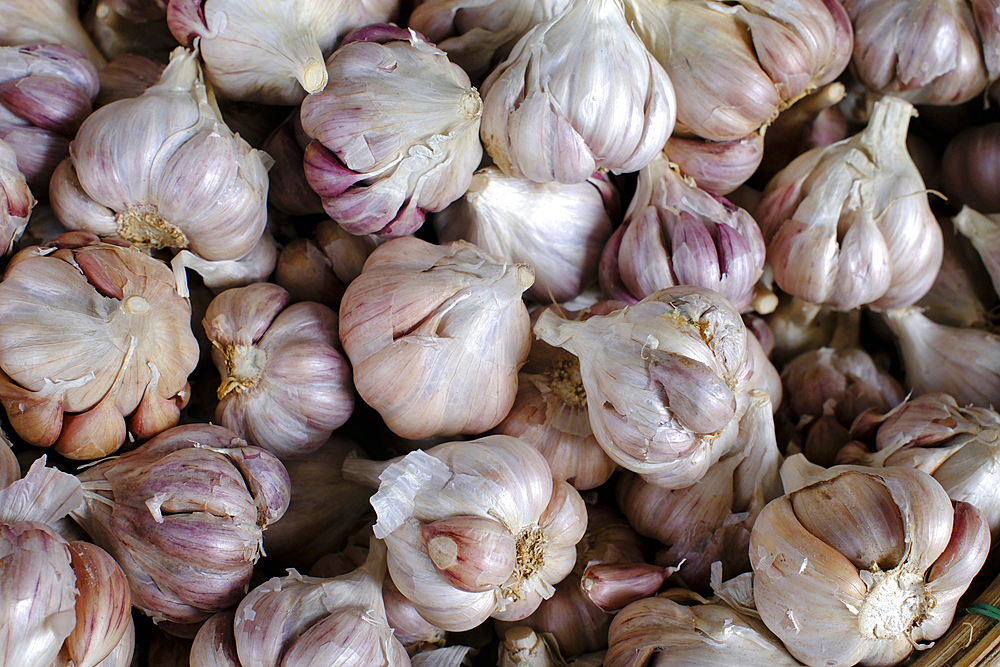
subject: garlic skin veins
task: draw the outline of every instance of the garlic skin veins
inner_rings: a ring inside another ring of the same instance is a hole
[[[792,655],[811,667],[890,666],[907,658],[916,643],[935,640],[949,628],[958,600],[984,562],[989,548],[989,529],[981,513],[966,502],[953,505],[941,485],[924,472],[907,468],[868,468],[857,466],[836,466],[823,470],[796,454],[781,469],[786,495],[769,503],[755,522],[750,544],[750,556],[754,571],[753,596],[764,624],[783,641]]]
[[[668,75],[647,51],[628,25],[621,0],[573,0],[564,12],[530,30],[516,44],[507,59],[492,72],[483,85],[482,141],[497,167],[509,175],[538,182],[576,183],[587,179],[597,168],[622,173],[640,170],[660,152],[674,128],[676,112],[675,92]]]
[[[328,83],[324,62],[340,39],[353,28],[390,20],[398,8],[394,0],[287,0],[277,3],[266,0],[170,0],[167,6],[167,24],[178,41],[189,46],[197,38],[208,79],[220,93],[232,100],[245,100],[274,105],[296,105],[308,95],[322,91]]]
[[[196,52],[177,48],[157,85],[150,87],[140,97],[107,104],[87,118],[70,147],[70,157],[57,167],[49,190],[56,216],[68,227],[106,236],[117,236],[144,248],[185,248],[207,260],[235,260],[246,256],[258,244],[267,220],[267,170],[271,160],[229,130],[204,85]],[[136,132],[135,127],[150,128],[146,133]]]
[[[31,212],[37,202],[33,196],[23,175],[17,168],[17,157],[12,148],[0,138],[0,254],[9,254],[27,226]]]

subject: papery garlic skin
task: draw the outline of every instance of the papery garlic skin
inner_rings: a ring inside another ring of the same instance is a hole
[[[898,97],[884,97],[876,103],[867,128],[857,135],[829,146],[813,149],[797,158],[771,180],[754,215],[768,245],[768,260],[781,289],[807,302],[825,305],[844,312],[866,304],[879,310],[911,305],[930,289],[942,260],[943,243],[940,229],[930,209],[922,177],[906,150],[905,137],[913,106]]]
[[[692,178],[700,188],[720,196],[729,194],[746,182],[757,170],[764,156],[764,141],[760,132],[754,132],[744,137],[728,141],[716,142],[694,137],[671,136],[663,150],[666,156],[680,167],[681,172]]]
[[[86,56],[98,68],[106,65],[106,60],[81,25],[78,4],[72,0],[12,0],[5,5],[4,23],[0,26],[0,45],[27,45],[45,43],[62,44]]]
[[[955,229],[969,240],[976,250],[990,276],[995,292],[1000,284],[1000,215],[985,215],[968,206],[963,206],[959,213],[953,219]]]
[[[620,0],[574,0],[563,13],[533,28],[519,40],[506,60],[492,72],[483,85],[482,139],[487,151],[498,167],[510,176],[541,182],[577,183],[586,180],[598,168],[622,174],[643,168],[660,152],[675,127],[676,101],[671,80],[630,29]]]
[[[286,0],[278,4],[264,0],[171,0],[167,6],[167,22],[178,41],[189,46],[197,38],[208,78],[216,89],[230,99],[252,101],[274,105],[294,105],[302,101],[306,95],[322,91],[327,84],[327,74],[324,62],[340,39],[353,28],[389,20],[396,14],[397,4],[391,0]]]
[[[623,467],[638,473],[647,481],[668,488],[683,488],[697,482],[711,465],[735,445],[739,420],[747,408],[747,388],[754,374],[754,357],[747,349],[747,331],[737,311],[721,295],[702,287],[682,286],[661,290],[616,313],[579,322],[564,321],[550,311],[543,313],[534,329],[535,335],[578,356],[589,406],[601,406],[589,411],[593,432],[609,457]]]
[[[388,238],[409,235],[422,225],[425,211],[439,211],[464,194],[483,155],[478,137],[482,102],[466,73],[448,60],[447,55],[414,31],[378,24],[351,33],[326,63],[330,82],[324,90],[304,100],[301,111],[302,129],[313,141],[305,148],[304,169],[309,185],[321,196],[326,213],[352,234],[377,233]]]
[[[187,378],[198,363],[199,347],[190,327],[190,303],[176,294],[172,273],[163,263],[126,244],[104,243],[84,233],[62,235],[48,246],[27,248],[13,258],[0,285],[0,397],[17,433],[32,445],[54,446],[61,454],[78,459],[100,458],[120,448],[130,432],[135,439],[146,439],[175,424],[188,396]]]
[[[640,171],[636,192],[625,215],[625,221],[605,248],[601,260],[601,286],[610,297],[634,303],[661,289],[678,285],[698,285],[719,292],[741,311],[749,309],[755,286],[763,271],[765,248],[760,229],[749,213],[718,196],[701,189],[691,180],[683,176],[664,154],[660,155]]]
[[[75,605],[76,625],[64,644],[74,667],[99,667],[101,662],[107,658],[126,637],[132,622],[131,611],[131,597],[126,577],[120,566],[106,551],[89,542],[73,541],[69,545],[76,581],[77,597]]]
[[[441,243],[463,239],[506,261],[532,265],[536,280],[526,294],[538,302],[564,302],[578,295],[586,284],[596,279],[601,250],[611,233],[612,224],[611,213],[618,195],[605,175],[596,172],[586,181],[574,184],[540,183],[510,177],[495,167],[487,167],[476,172],[466,195],[432,218]]]
[[[268,157],[230,131],[205,90],[196,53],[178,47],[159,82],[137,98],[117,101],[99,109],[83,123],[70,149],[70,157],[58,167],[51,184],[52,205],[61,221],[67,226],[105,236],[117,236],[145,248],[184,248],[207,260],[235,260],[244,257],[258,244],[267,220]],[[136,132],[136,127],[148,128],[148,132]]]
[[[23,175],[17,168],[17,157],[13,150],[7,143],[0,139],[0,250],[0,254],[10,253],[26,227],[32,210],[37,202],[34,198]]]
[[[509,411],[517,391],[517,372],[526,359],[530,344],[528,316],[520,295],[533,281],[533,272],[527,265],[508,265],[463,241],[437,246],[410,236],[389,241],[371,253],[362,274],[349,285],[340,306],[340,333],[342,345],[353,366],[355,386],[363,400],[378,411],[394,433],[408,439],[481,433],[495,426]]]
[[[189,291],[186,270],[190,268],[201,276],[204,286],[216,292],[266,281],[276,266],[278,255],[277,243],[269,232],[265,231],[248,254],[240,258],[228,260],[207,260],[187,250],[179,251],[170,262],[177,281],[178,293],[182,296],[189,296]]]
[[[852,465],[817,470],[802,488],[781,470],[787,494],[769,504],[758,518],[751,537],[750,556],[754,571],[754,601],[764,623],[783,641],[792,655],[811,667],[879,666],[896,664],[908,656],[916,642],[932,641],[944,633],[952,621],[957,601],[984,562],[989,546],[988,528],[981,514],[965,502],[954,507],[941,486],[925,472],[903,468],[868,469]]]

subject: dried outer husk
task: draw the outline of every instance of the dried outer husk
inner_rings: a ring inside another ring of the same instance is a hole
[[[80,21],[78,3],[74,0],[11,0],[5,3],[4,21],[0,28],[0,45],[27,45],[45,43],[61,44],[86,56],[97,69],[107,64],[105,59],[83,28]]]
[[[52,204],[64,225],[105,236],[117,236],[146,248],[184,248],[209,261],[234,260],[247,256],[258,242],[267,223],[267,174],[270,158],[230,131],[204,85],[196,51],[176,48],[159,82],[136,98],[120,100],[97,109],[80,127],[67,158],[57,168],[50,186]],[[152,128],[140,133],[136,128]]]
[[[530,264],[535,271],[535,281],[525,294],[534,301],[560,303],[576,297],[585,285],[597,279],[601,252],[611,232],[614,212],[618,207],[618,193],[605,174],[596,172],[580,184],[538,183],[508,176],[495,167],[486,167],[476,172],[465,195],[434,216],[433,223],[441,243],[463,239],[508,262]]]
[[[592,430],[607,455],[622,467],[640,474],[646,481],[667,488],[684,488],[698,481],[712,464],[736,446],[739,420],[748,405],[747,388],[753,378],[755,357],[747,348],[747,332],[737,311],[721,295],[702,287],[680,286],[657,291],[638,303],[608,315],[577,322],[562,319],[550,310],[542,313],[534,330],[537,336],[578,356],[588,404],[601,408],[589,411]]]
[[[4,489],[21,478],[20,465],[18,460],[12,449],[12,444],[9,440],[1,428],[0,430],[0,490]]]
[[[765,195],[754,214],[768,245],[768,261],[774,271],[774,280],[782,290],[812,304],[821,304],[842,312],[864,305],[880,310],[908,306],[921,298],[931,287],[942,260],[943,247],[942,232],[930,209],[924,183],[904,144],[913,105],[897,97],[885,97],[876,102],[867,127],[862,132],[840,142],[808,151],[794,160],[768,183]]]
[[[348,458],[344,468],[345,478],[379,486],[371,501],[378,515],[374,534],[384,537],[389,550],[389,571],[394,583],[428,621],[446,631],[461,631],[473,628],[492,616],[501,620],[519,620],[528,616],[555,591],[553,586],[571,573],[576,559],[575,547],[586,529],[586,509],[578,492],[565,482],[554,482],[544,458],[532,447],[511,436],[493,435],[470,441],[445,443],[425,451],[417,450],[398,460],[377,463]],[[513,561],[498,560],[505,530],[514,548]],[[488,535],[489,541],[478,542],[465,536]],[[481,584],[486,574],[495,583]]]
[[[601,286],[609,297],[634,303],[659,290],[677,285],[696,285],[714,290],[725,297],[741,312],[750,309],[756,284],[763,272],[765,248],[760,229],[750,214],[721,197],[700,188],[689,178],[685,177],[663,152],[640,171],[636,192],[625,215],[625,220],[605,247],[601,260]]]
[[[952,503],[939,483],[922,471],[903,467],[875,469],[857,466],[836,466],[826,469],[808,463],[800,454],[789,458],[781,470],[786,495],[769,503],[758,518],[751,537],[750,556],[754,571],[753,593],[757,609],[768,628],[780,638],[792,655],[810,667],[889,666],[904,660],[918,643],[935,640],[949,628],[959,599],[984,562],[989,548],[989,528],[981,513],[966,502]]]
[[[381,593],[386,567],[386,546],[382,541],[372,538],[367,559],[364,564],[352,572],[332,579],[305,577],[290,569],[288,576],[274,578],[251,591],[237,607],[234,626],[236,648],[241,663],[270,667],[293,664],[333,664],[355,667],[382,665],[390,667],[409,667],[409,658],[387,623]]]
[[[393,19],[398,11],[398,0],[287,0],[277,3],[266,0],[170,0],[167,6],[167,23],[177,41],[189,46],[197,39],[208,79],[221,94],[233,100],[246,100],[273,105],[296,105],[308,95],[323,91],[328,81],[324,63],[344,35],[356,28]]]
[[[437,246],[410,236],[389,241],[374,251],[366,262],[363,273],[349,285],[340,307],[340,339],[354,370],[355,387],[364,401],[377,410],[393,432],[407,439],[481,433],[497,425],[509,411],[517,391],[517,371],[525,361],[530,347],[529,318],[520,295],[533,281],[533,271],[526,265],[508,265],[464,241]]]
[[[243,597],[262,546],[262,529],[281,518],[289,503],[290,480],[279,460],[265,450],[248,445],[229,430],[215,425],[192,424],[172,428],[136,449],[87,469],[79,475],[85,486],[85,504],[71,516],[86,529],[95,542],[115,557],[127,575],[135,607],[155,620],[184,625],[196,623],[237,603]]]
[[[327,62],[330,82],[322,92],[310,96],[302,103],[301,120],[303,130],[313,141],[305,148],[304,167],[308,184],[320,195],[326,213],[352,234],[377,233],[388,238],[409,235],[423,224],[425,212],[439,211],[464,194],[483,155],[478,136],[483,105],[479,93],[471,84],[466,73],[449,61],[446,54],[413,30],[406,31],[391,25],[375,25],[353,31]]]
[[[118,449],[130,437],[144,440],[176,424],[188,396],[187,378],[197,364],[199,347],[190,327],[190,304],[175,293],[173,276],[165,264],[120,241],[103,242],[86,233],[71,233],[58,238],[46,246],[26,248],[12,259],[0,284],[0,397],[16,433],[35,446],[54,446],[59,453],[78,460],[102,457]]]
[[[1000,214],[1000,193],[995,185],[1000,179],[1000,121],[981,126],[968,128],[961,131],[950,140],[942,158],[941,170],[942,188],[953,202],[964,205],[984,214]]]

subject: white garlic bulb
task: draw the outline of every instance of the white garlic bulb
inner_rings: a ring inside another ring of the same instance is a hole
[[[625,468],[641,474],[648,482],[669,488],[683,488],[697,482],[713,463],[736,445],[739,420],[747,408],[747,392],[754,375],[754,356],[747,347],[747,331],[737,311],[720,295],[706,288],[680,286],[658,291],[638,303],[608,315],[577,322],[563,320],[549,310],[542,314],[535,327],[535,334],[547,342],[572,352],[580,359],[581,378],[588,397],[589,413],[594,434],[610,458]]]
[[[147,89],[141,97],[113,102],[92,113],[83,124],[70,147],[70,157],[58,166],[50,186],[51,202],[60,220],[69,228],[88,231],[101,236],[117,236],[144,248],[185,248],[207,260],[237,260],[249,254],[259,242],[267,220],[267,170],[271,159],[231,132],[206,91],[196,53],[179,47],[171,55],[171,60],[158,84]]]
[[[618,173],[636,171],[650,162],[662,149],[675,126],[676,104],[673,87],[662,67],[654,60],[627,23],[621,0],[574,0],[563,13],[533,28],[518,41],[507,60],[495,69],[483,84],[484,107],[481,132],[484,146],[499,168],[511,176],[542,182],[576,183],[585,180],[598,168]]]
[[[527,618],[554,590],[553,586],[568,575],[576,562],[575,546],[586,530],[586,508],[578,492],[565,482],[553,482],[547,463],[535,449],[511,436],[493,435],[470,441],[446,443],[425,451],[419,450],[393,462],[379,463],[348,459],[344,469],[345,478],[379,485],[371,502],[378,515],[374,533],[384,539],[389,551],[389,571],[396,586],[428,621],[445,630],[460,631],[475,627],[491,616],[507,621]]]
[[[13,149],[0,138],[0,254],[9,254],[26,227],[32,210],[36,203],[23,174],[17,168],[17,157]]]
[[[528,315],[520,295],[533,281],[533,272],[526,264],[508,265],[464,241],[437,246],[410,236],[384,243],[370,255],[362,274],[349,285],[340,306],[340,334],[343,347],[353,366],[355,386],[362,399],[378,411],[394,433],[408,439],[481,433],[495,426],[509,411],[517,391],[517,372],[526,359],[530,344]]]

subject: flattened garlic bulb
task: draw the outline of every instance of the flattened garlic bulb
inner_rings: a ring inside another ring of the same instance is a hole
[[[529,319],[520,295],[533,281],[533,270],[525,264],[508,265],[464,241],[436,246],[411,236],[386,242],[371,254],[361,275],[349,285],[340,306],[340,336],[354,370],[355,387],[362,398],[380,413],[393,433],[409,439],[481,433],[495,426],[509,412],[517,390],[517,371],[526,360],[530,345]]]

